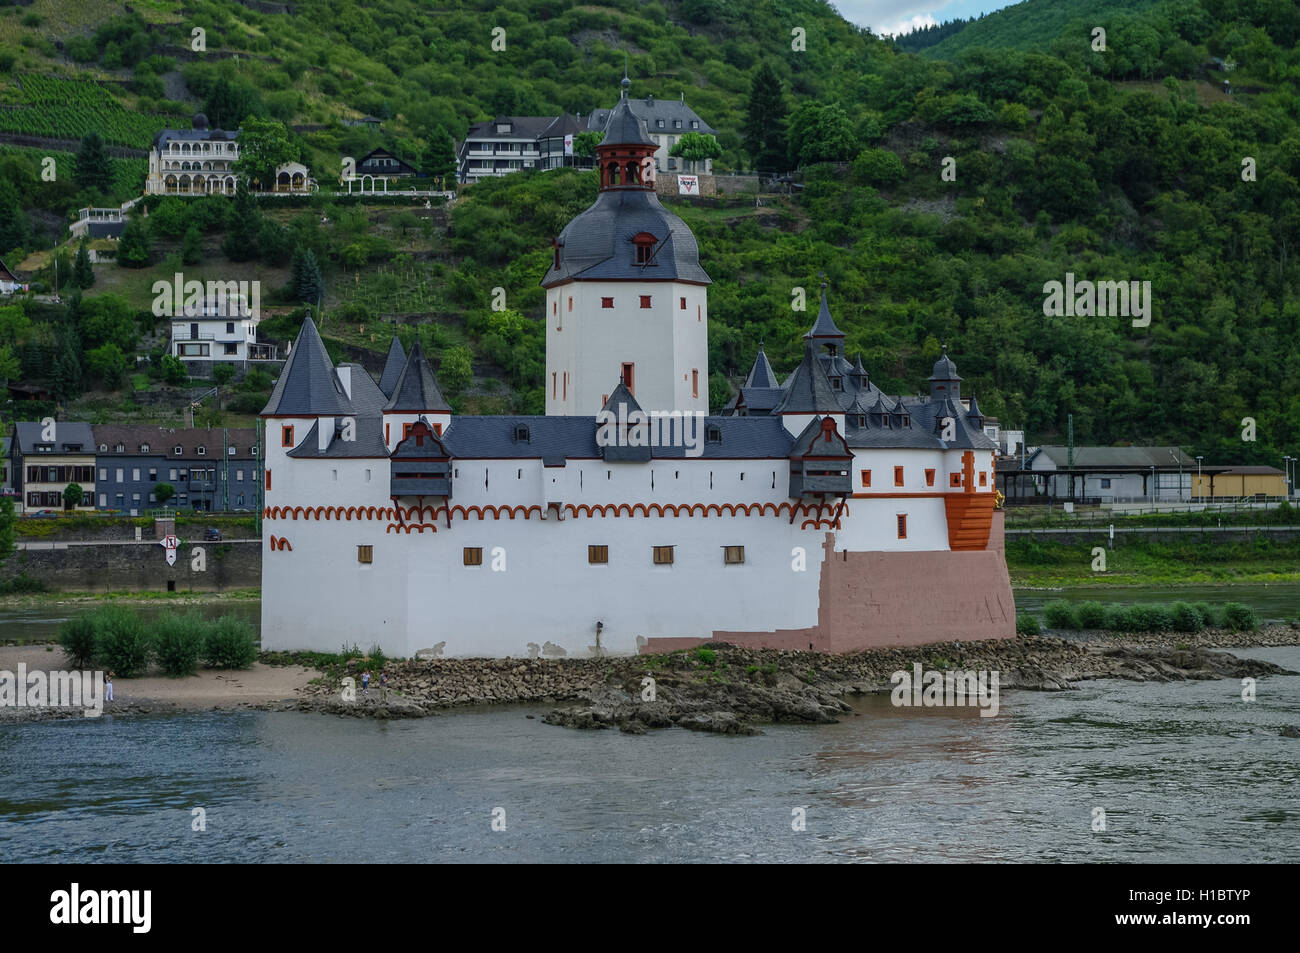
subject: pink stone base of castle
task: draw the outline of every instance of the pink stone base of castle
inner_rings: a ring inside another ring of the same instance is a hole
[[[1015,634],[1015,607],[1004,555],[1004,514],[1000,510],[994,513],[987,550],[977,551],[835,553],[832,534],[826,534],[819,589],[820,603],[817,624],[809,628],[760,632],[714,631],[712,640],[747,647],[846,653],[870,648],[917,645],[937,642],[1012,638]],[[696,638],[650,638],[642,647],[642,653],[660,653],[706,644],[711,640]]]

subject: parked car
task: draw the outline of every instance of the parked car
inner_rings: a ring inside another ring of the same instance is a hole
[[[219,529],[211,527],[205,530],[204,539],[206,541],[222,541],[222,534]]]

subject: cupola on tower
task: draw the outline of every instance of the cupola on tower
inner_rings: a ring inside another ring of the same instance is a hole
[[[596,148],[600,190],[595,203],[573,219],[553,242],[553,261],[541,284],[546,290],[546,414],[551,415],[596,415],[621,381],[645,410],[708,412],[707,325],[707,286],[712,282],[700,265],[697,241],[683,221],[663,207],[654,190],[654,153],[658,146],[628,106],[629,79],[624,78],[621,100],[611,112],[601,144]]]

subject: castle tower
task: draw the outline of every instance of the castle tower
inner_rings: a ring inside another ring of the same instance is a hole
[[[712,282],[700,265],[696,239],[681,219],[664,208],[654,190],[654,152],[658,147],[628,106],[626,77],[622,98],[611,114],[596,157],[601,189],[594,204],[569,222],[554,242],[554,262],[541,282],[546,291],[546,415],[596,415],[620,380],[644,410],[708,412],[707,323],[707,286]]]

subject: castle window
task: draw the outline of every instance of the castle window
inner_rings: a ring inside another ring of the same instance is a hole
[[[608,564],[608,545],[588,545],[588,560],[589,564]]]
[[[699,373],[698,369],[692,369],[692,397],[699,398]]]
[[[900,487],[904,485],[904,469],[900,466],[896,466],[894,469],[894,484],[896,487]]]
[[[729,565],[736,565],[745,563],[744,546],[724,546],[724,564]]]
[[[601,297],[602,309],[612,309],[614,306],[614,301],[613,297]]]
[[[635,367],[634,363],[627,362],[622,364],[622,381],[629,392],[634,394],[634,375]]]
[[[482,566],[482,547],[465,547],[463,551],[463,562],[465,566]]]
[[[907,514],[897,514],[897,537],[900,539],[907,539]]]
[[[653,549],[653,560],[655,565],[672,565],[674,560],[673,546],[655,546]]]
[[[643,309],[647,309],[651,308],[651,295],[640,295],[640,307]]]
[[[294,447],[294,427],[290,425],[282,426],[282,447]],[[176,450],[177,455],[181,454],[179,446]]]
[[[521,442],[526,443],[530,442],[530,435],[528,425],[515,425],[513,431],[513,442]]]
[[[270,491],[272,487],[272,479],[271,470],[268,468],[265,472],[265,487],[266,491]]]
[[[981,470],[979,477],[979,482],[980,486],[987,486],[987,473]]]
[[[954,472],[950,474],[950,487],[956,488],[961,486],[961,474],[958,472]]]
[[[568,311],[571,312],[573,311],[573,297],[569,295],[568,300]]]
[[[708,424],[706,428],[705,438],[707,443],[721,444],[722,440],[721,429],[719,425],[713,424]]]
[[[871,469],[863,469],[861,472],[861,482],[863,487],[871,487]]]
[[[357,545],[357,559],[358,563],[368,565],[373,563],[373,546],[369,545]]]
[[[926,486],[934,486],[936,470],[927,468],[925,471]]]

